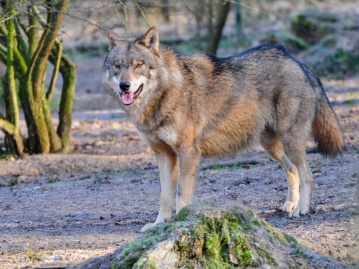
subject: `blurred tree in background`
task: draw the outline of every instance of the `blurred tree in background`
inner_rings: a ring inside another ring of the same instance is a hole
[[[179,1],[163,0],[151,1],[141,0],[143,1],[133,0],[128,1],[120,0],[115,0],[114,3],[118,5],[118,9],[122,14],[125,19],[125,28],[129,28],[128,15],[131,10],[136,10],[136,17],[141,18],[147,23],[147,26],[152,26],[145,14],[156,8],[160,9],[161,16],[164,18],[164,22],[169,23],[170,21],[170,13],[174,10],[188,10],[190,15],[194,16],[196,24],[196,30],[195,37],[198,49],[216,54],[222,35],[222,31],[227,19],[229,13],[233,5],[239,6],[239,0],[234,1],[220,0],[210,0],[189,1],[185,0]],[[202,40],[205,39],[204,46],[202,46]],[[238,26],[240,29],[240,21],[238,21]],[[240,9],[237,9],[237,13],[240,13]]]
[[[6,65],[6,73],[3,79],[3,97],[7,115],[0,114],[0,128],[6,133],[5,144],[8,152],[12,152],[20,155],[24,152],[35,153],[66,152],[70,150],[70,135],[72,119],[72,110],[76,76],[76,67],[62,52],[62,42],[58,38],[59,28],[63,19],[69,0],[58,1],[54,0],[42,1],[10,1],[2,0],[0,8],[0,60]],[[56,131],[51,115],[49,103],[51,99],[59,71],[63,78],[63,84],[59,112],[59,123]],[[19,103],[23,111],[29,136],[25,139],[19,127]],[[45,90],[45,77],[49,61],[54,66],[49,87]]]

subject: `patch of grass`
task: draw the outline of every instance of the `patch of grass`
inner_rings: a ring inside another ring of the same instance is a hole
[[[16,155],[13,153],[5,153],[0,155],[0,159],[6,159],[10,157],[14,157]]]
[[[60,178],[58,177],[54,177],[56,178],[51,178],[46,181],[49,185],[50,184],[55,183],[60,181]]]
[[[215,164],[211,165],[207,167],[207,169],[212,170],[219,170],[229,168],[232,170],[241,168],[242,167],[242,163],[240,162],[234,162],[236,163],[231,163]]]
[[[215,164],[208,169],[213,170],[218,170],[226,168],[224,165],[220,164]]]
[[[123,177],[128,178],[139,177],[144,175],[146,173],[142,170],[126,170],[121,173],[122,178]]]
[[[352,99],[345,101],[345,104],[350,107],[356,106],[357,105],[357,101],[353,99]]]
[[[105,175],[107,177],[111,177],[116,176],[117,172],[115,171],[107,171]]]
[[[40,261],[44,260],[44,258],[41,254],[34,251],[29,248],[28,247],[26,254],[27,259],[33,262]]]
[[[234,165],[230,167],[232,170],[241,168],[242,167],[242,163],[240,162],[236,162],[233,164]]]
[[[313,160],[309,162],[309,166],[311,171],[313,172],[311,173],[321,173],[323,168],[323,165],[321,161],[319,160]]]

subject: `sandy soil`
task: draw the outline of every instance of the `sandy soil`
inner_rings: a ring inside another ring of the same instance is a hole
[[[150,148],[141,141],[134,127],[115,105],[97,84],[80,88],[76,94],[76,110],[74,114],[73,137],[73,154],[28,156],[18,159],[10,158],[0,161],[0,250],[0,268],[66,268],[80,264],[89,258],[106,254],[137,237],[142,226],[154,220],[158,211],[160,189],[155,158]],[[358,220],[359,162],[359,80],[342,81],[324,81],[330,98],[342,126],[348,147],[343,156],[335,159],[325,159],[316,153],[308,153],[308,160],[314,176],[314,192],[311,213],[300,218],[291,219],[276,209],[285,201],[287,188],[284,174],[278,163],[274,161],[259,147],[236,158],[220,159],[203,159],[195,191],[195,201],[209,201],[217,203],[240,203],[249,207],[272,225],[297,238],[306,242],[318,251],[332,256],[353,268],[359,268]],[[85,108],[102,109],[98,110],[84,111]],[[308,149],[314,145],[309,140]]]

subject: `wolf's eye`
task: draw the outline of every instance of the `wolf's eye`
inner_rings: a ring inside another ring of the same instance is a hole
[[[117,69],[121,69],[121,66],[117,64],[118,65],[114,65]]]
[[[143,62],[138,63],[135,67],[136,68],[140,68],[143,64]]]

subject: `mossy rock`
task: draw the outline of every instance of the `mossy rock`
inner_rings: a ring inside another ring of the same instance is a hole
[[[167,224],[161,224],[144,235],[125,245],[112,254],[91,260],[83,264],[82,268],[92,269],[99,268],[123,269],[138,268],[253,268],[346,268],[346,266],[330,258],[301,245],[293,238],[272,227],[266,222],[256,217],[252,210],[242,207],[230,207],[207,205],[195,205],[182,209],[174,221]]]
[[[331,13],[320,11],[314,8],[312,8],[304,12],[296,14],[291,20],[291,29],[294,35],[300,38],[306,42],[311,45],[316,44],[322,38],[326,35],[332,33],[336,32],[337,28],[338,28],[339,18],[335,15]]]

